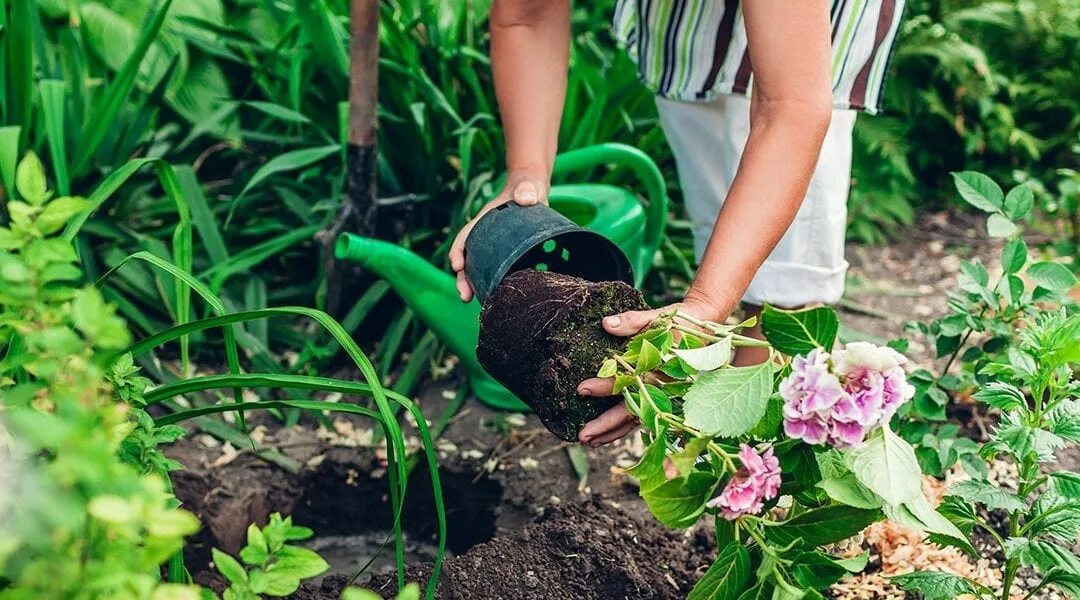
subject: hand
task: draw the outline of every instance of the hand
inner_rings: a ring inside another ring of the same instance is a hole
[[[708,302],[700,300],[690,300],[689,295],[687,300],[681,303],[657,309],[641,311],[631,311],[603,318],[602,324],[605,330],[612,335],[624,337],[633,336],[645,329],[662,314],[668,313],[673,309],[700,319],[721,320],[716,315],[723,314],[711,308]],[[624,403],[620,402],[585,425],[579,433],[579,442],[594,448],[616,441],[636,429],[638,423],[636,418],[630,414]],[[615,378],[589,378],[578,385],[578,394],[582,396],[595,397],[611,397]]]
[[[461,302],[469,302],[473,296],[473,291],[465,275],[465,241],[478,219],[488,212],[501,205],[512,201],[522,206],[528,206],[540,203],[547,203],[550,177],[546,172],[524,169],[510,171],[504,188],[497,197],[483,207],[475,217],[462,227],[455,238],[449,253],[451,267],[456,274],[456,284]]]

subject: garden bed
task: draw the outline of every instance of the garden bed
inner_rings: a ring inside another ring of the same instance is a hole
[[[499,413],[469,401],[436,443],[448,518],[447,558],[440,581],[439,598],[683,598],[715,556],[710,531],[679,532],[658,525],[639,498],[633,480],[621,471],[635,462],[644,448],[634,436],[595,450],[579,449],[589,462],[572,461],[567,450],[577,446],[559,441],[544,428],[537,417]],[[266,416],[252,416],[258,441],[285,454],[302,467],[296,474],[197,434],[173,447],[170,453],[187,467],[174,475],[177,496],[202,519],[204,529],[187,549],[187,563],[197,581],[221,591],[225,583],[209,566],[211,546],[234,553],[243,545],[246,526],[276,511],[293,515],[295,523],[315,529],[316,537],[306,544],[321,551],[331,562],[331,572],[320,580],[305,583],[295,598],[338,598],[342,587],[385,541],[390,520],[385,472],[369,421],[339,418],[332,430],[317,430],[310,421],[292,429],[282,429]],[[903,335],[902,324],[907,319],[927,320],[943,313],[945,292],[953,288],[960,257],[980,256],[990,265],[997,244],[980,242],[975,232],[957,228],[945,236],[928,216],[927,239],[911,239],[871,252],[854,250],[843,335],[874,333],[882,342]],[[868,528],[848,552],[871,551],[867,573],[845,579],[828,593],[835,598],[903,598],[905,594],[887,580],[914,567],[946,570],[971,577],[991,586],[1001,583],[1001,559],[976,537],[974,544],[985,555],[977,560],[930,545],[918,532],[883,522]],[[435,514],[426,473],[420,467],[410,483],[404,520],[408,580],[427,581],[435,551]],[[386,597],[394,591],[392,542],[356,583],[373,586]],[[454,397],[455,381],[428,385],[418,401],[432,422]],[[984,419],[972,404],[952,405],[949,416],[962,427],[962,434],[979,439],[986,435]],[[930,366],[929,351],[916,338],[908,353],[918,364]],[[1077,470],[1077,452],[1062,457],[1061,468]],[[938,498],[945,485],[930,482],[927,497]],[[1008,488],[1008,472],[999,475]],[[1050,591],[1033,597],[1055,597]],[[1027,585],[1022,571],[1019,588]]]

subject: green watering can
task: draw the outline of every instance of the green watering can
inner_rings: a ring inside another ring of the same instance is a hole
[[[576,224],[601,234],[616,244],[626,255],[632,265],[635,286],[640,286],[651,265],[665,228],[668,205],[665,180],[656,164],[642,151],[623,144],[600,144],[563,153],[556,157],[552,176],[608,165],[634,172],[644,189],[648,203],[643,206],[633,191],[606,184],[565,184],[553,186],[549,194],[549,205]],[[463,304],[458,298],[454,277],[401,246],[383,241],[345,233],[335,243],[336,258],[358,262],[388,282],[442,343],[459,357],[466,369],[473,392],[481,402],[496,409],[524,412],[529,408],[486,373],[474,355],[478,338],[480,305],[477,299]]]

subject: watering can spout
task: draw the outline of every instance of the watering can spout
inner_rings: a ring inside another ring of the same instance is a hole
[[[460,302],[454,277],[436,267],[422,257],[401,246],[380,240],[344,233],[335,242],[335,257],[340,260],[347,260],[358,263],[385,280],[437,338],[459,357],[468,374],[474,394],[489,405],[506,410],[526,410],[525,406],[507,390],[488,376],[476,358],[475,350],[477,343],[480,306],[476,300],[466,303]]]
[[[386,281],[429,329],[453,352],[462,358],[473,356],[475,352],[476,340],[469,327],[462,327],[461,323],[476,323],[479,313],[479,305],[475,302],[463,303],[459,300],[454,279],[451,275],[437,268],[422,257],[401,246],[380,240],[344,233],[335,242],[335,258],[359,263]]]

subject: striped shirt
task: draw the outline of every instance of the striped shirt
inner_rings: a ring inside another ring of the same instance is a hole
[[[741,2],[737,0],[618,0],[614,20],[614,33],[637,63],[641,79],[660,96],[677,100],[702,101],[714,98],[719,94],[746,95],[752,84],[753,77]],[[875,114],[880,110],[884,79],[903,9],[905,0],[831,0],[832,54],[831,71],[834,108],[859,110]]]

